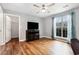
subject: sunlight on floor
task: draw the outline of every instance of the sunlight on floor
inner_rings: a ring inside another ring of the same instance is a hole
[[[68,44],[59,42],[57,41],[56,40],[52,46],[51,51],[50,53],[56,55],[73,55],[73,52],[71,48]]]

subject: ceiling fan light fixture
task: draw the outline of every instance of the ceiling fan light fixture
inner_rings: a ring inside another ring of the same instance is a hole
[[[41,12],[43,12],[43,13],[47,11],[44,9],[42,9]]]

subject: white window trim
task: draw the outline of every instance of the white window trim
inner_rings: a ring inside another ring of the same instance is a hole
[[[64,37],[62,36],[63,34],[60,36],[56,36],[56,18],[58,17],[55,17],[54,20],[54,38],[66,39],[70,41],[71,37],[71,34],[72,30],[71,29],[72,25],[71,21],[72,20],[68,21],[68,26],[67,27],[68,29],[67,30],[68,32],[67,37]],[[72,14],[68,14],[71,16],[70,18],[72,18],[72,16],[70,15]],[[59,16],[62,17],[63,19],[63,16]],[[71,23],[71,24],[70,25],[70,23]],[[63,26],[63,25],[62,24],[62,26]],[[70,28],[69,29],[69,27],[70,27]],[[62,32],[62,31],[61,30],[61,32]]]

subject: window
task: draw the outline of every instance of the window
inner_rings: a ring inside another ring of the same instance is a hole
[[[72,30],[71,29],[72,25],[71,20],[72,16],[71,18],[71,14],[68,15],[57,17],[54,18],[54,37],[59,38],[66,38],[71,39],[71,34]]]

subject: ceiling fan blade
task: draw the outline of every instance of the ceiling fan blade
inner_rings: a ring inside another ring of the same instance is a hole
[[[50,7],[56,4],[54,3],[47,5],[47,7]]]
[[[41,7],[35,4],[33,6],[40,8]]]
[[[50,13],[50,11],[46,12],[49,13]]]
[[[42,6],[43,7],[45,7],[44,3]]]

